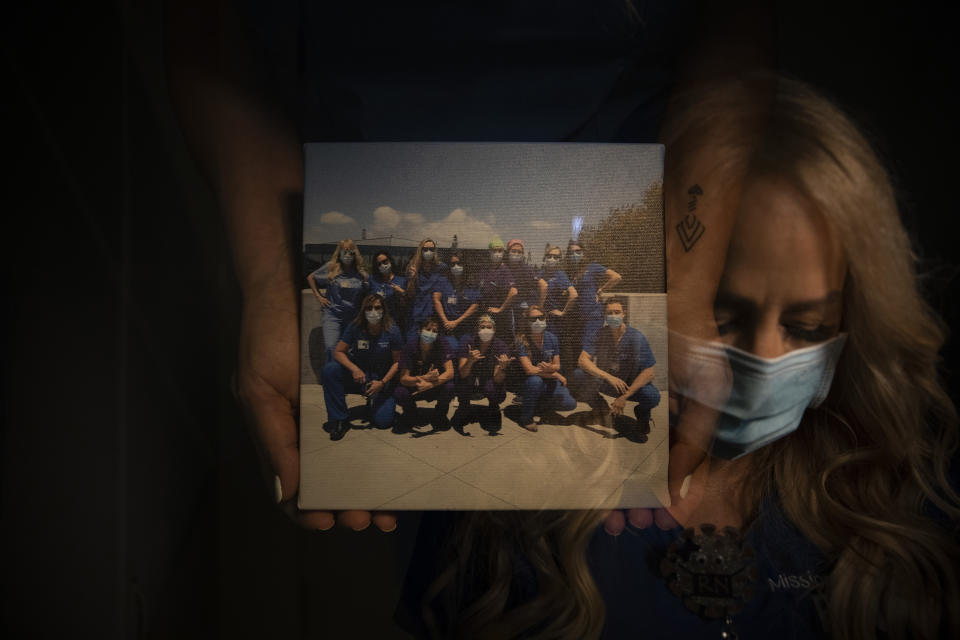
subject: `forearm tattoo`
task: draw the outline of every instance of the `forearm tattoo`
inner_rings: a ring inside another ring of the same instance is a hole
[[[699,185],[695,184],[688,189],[687,193],[689,197],[687,204],[688,213],[685,216],[675,227],[685,251],[689,252],[695,245],[702,236],[705,231],[705,227],[695,214],[697,207],[697,197],[703,195],[703,191]]]

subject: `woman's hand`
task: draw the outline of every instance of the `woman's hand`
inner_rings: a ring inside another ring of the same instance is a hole
[[[611,405],[611,413],[616,416],[623,415],[627,397],[624,395],[620,395],[622,396],[617,397]]]
[[[487,312],[495,315],[501,313],[502,309],[502,307],[488,307]]]
[[[357,383],[362,385],[365,381],[365,373],[360,369],[356,367],[351,371],[353,380]]]
[[[554,309],[550,311],[549,310],[548,314],[554,317],[561,317],[565,314],[562,310],[558,309]]]
[[[435,385],[422,377],[418,377],[415,381],[415,386],[418,393],[427,391]]]
[[[566,387],[567,385],[567,379],[563,375],[559,373],[555,373],[554,378],[559,381],[562,386]]]
[[[507,367],[511,361],[515,359],[514,357],[510,357],[505,354],[501,354],[496,357],[497,364],[496,366],[502,369]]]
[[[475,363],[480,360],[485,359],[485,357],[480,350],[471,348],[473,347],[468,345],[468,351],[467,358],[469,363],[471,364]]]
[[[628,390],[629,386],[625,381],[616,376],[610,375],[606,377],[607,382],[616,389],[617,393],[622,395]]]
[[[374,380],[368,383],[367,388],[365,395],[367,397],[371,397],[375,395],[384,389],[385,385],[381,380]]]
[[[443,327],[445,331],[451,331],[456,328],[457,324],[457,322],[449,320],[447,320],[443,321]]]
[[[319,294],[315,294],[316,298],[319,302],[323,308],[329,307],[331,304],[330,300],[326,298]]]

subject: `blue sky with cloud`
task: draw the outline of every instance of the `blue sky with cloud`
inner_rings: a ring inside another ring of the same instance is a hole
[[[505,241],[515,237],[521,238],[538,261],[546,241],[563,246],[572,235],[573,219],[581,216],[588,225],[603,219],[611,207],[638,202],[647,186],[662,181],[662,147],[654,145],[628,145],[455,143],[335,143],[307,145],[304,223],[304,243],[332,242],[345,237],[359,239],[364,228],[368,238],[394,236],[393,245],[406,245],[429,236],[446,248],[456,233],[461,247],[482,248],[496,235]]]

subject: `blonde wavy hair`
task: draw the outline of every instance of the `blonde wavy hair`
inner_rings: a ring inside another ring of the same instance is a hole
[[[415,277],[419,277],[423,261],[422,255],[424,245],[427,243],[433,243],[434,247],[435,257],[433,263],[434,266],[439,263],[439,259],[437,243],[432,238],[424,238],[419,244],[408,266],[408,273],[416,273]]]
[[[892,182],[867,140],[838,108],[803,83],[762,74],[699,88],[673,101],[670,122],[662,136],[668,148],[665,178],[684,175],[684,168],[706,147],[723,152],[724,166],[716,168],[742,180],[773,178],[789,181],[817,207],[842,242],[849,266],[843,293],[844,330],[850,334],[827,401],[817,409],[807,411],[800,427],[791,435],[752,453],[739,497],[744,523],[757,519],[762,498],[776,494],[789,520],[822,551],[831,568],[824,581],[828,631],[837,638],[960,637],[960,549],[956,540],[960,500],[948,480],[948,465],[958,446],[957,412],[938,378],[939,352],[946,336],[942,323],[918,292],[914,255],[899,218]],[[465,515],[452,538],[457,552],[426,596],[458,613],[447,623],[448,635],[476,637],[595,637],[602,631],[603,605],[586,565],[586,545],[602,513],[480,513]],[[516,554],[523,554],[535,571],[538,591],[534,600],[506,609]],[[939,510],[951,522],[946,527],[927,516],[928,506]],[[463,585],[479,580],[484,586],[467,602]],[[425,610],[427,624],[437,621]]]
[[[351,239],[343,239],[337,243],[337,246],[330,260],[327,264],[327,278],[332,279],[343,272],[342,266],[340,260],[340,255],[343,250],[353,250],[355,257],[354,265],[357,271],[364,277],[368,277],[368,273],[362,257],[355,242]]]

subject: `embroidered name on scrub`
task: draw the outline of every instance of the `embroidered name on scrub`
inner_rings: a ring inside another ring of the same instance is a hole
[[[360,339],[362,340],[357,340],[357,346],[358,350],[365,350],[369,349],[369,341]]]
[[[454,296],[448,296],[447,300],[447,304],[452,305],[456,305],[457,303],[457,296],[453,295]]]

